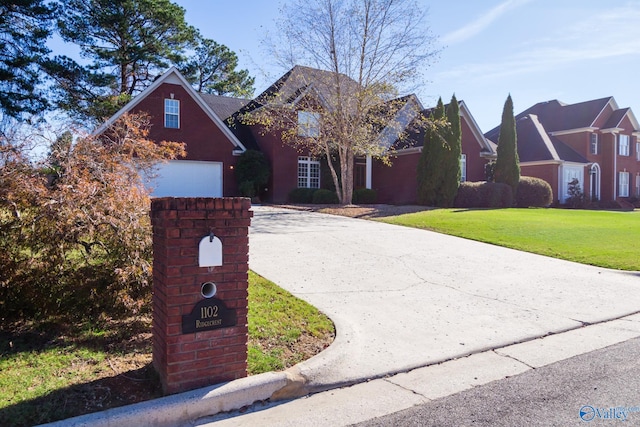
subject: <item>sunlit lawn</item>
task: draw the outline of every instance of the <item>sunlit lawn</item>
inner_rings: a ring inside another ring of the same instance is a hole
[[[640,211],[628,212],[555,209],[486,209],[472,210],[450,209],[438,209],[379,219],[385,222],[430,230],[507,247],[582,263],[623,270],[640,270]]]

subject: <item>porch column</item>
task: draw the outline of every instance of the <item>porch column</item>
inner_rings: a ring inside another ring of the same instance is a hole
[[[371,155],[367,155],[366,158],[366,186],[367,190],[372,188],[372,159]]]

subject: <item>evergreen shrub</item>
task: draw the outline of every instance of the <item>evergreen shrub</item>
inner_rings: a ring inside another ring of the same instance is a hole
[[[332,191],[325,189],[319,189],[313,193],[312,200],[312,204],[339,204],[339,199],[336,193]]]
[[[546,181],[539,178],[525,176],[521,176],[519,182],[516,198],[516,206],[524,208],[529,207],[547,207],[551,205],[553,200],[553,195],[551,187]]]
[[[464,182],[459,186],[457,195],[454,203],[454,207],[463,208],[502,208],[511,207],[513,203],[513,198],[510,185],[499,183],[480,181],[482,182]]]
[[[376,203],[377,199],[377,192],[372,189],[361,188],[361,189],[354,190],[352,200],[354,204],[372,204]]]
[[[318,190],[314,188],[295,188],[289,193],[288,198],[289,202],[293,203],[297,203],[308,204],[312,203],[314,193]]]

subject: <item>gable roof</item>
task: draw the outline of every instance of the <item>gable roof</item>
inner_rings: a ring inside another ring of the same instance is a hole
[[[546,161],[559,162],[565,161],[579,163],[589,163],[589,161],[570,147],[555,137],[548,134],[536,114],[528,114],[516,120],[517,145],[519,161],[522,163]]]
[[[488,140],[483,134],[464,101],[460,99],[459,103],[461,120],[465,120],[471,130],[474,137],[480,146],[483,157],[490,157],[495,156],[495,144]],[[391,147],[398,155],[404,150],[423,147],[426,134],[426,130],[423,126],[419,126],[414,122],[407,127],[407,138],[397,139]],[[424,116],[429,117],[435,109],[435,106],[421,111]],[[449,106],[446,104],[445,109]]]
[[[193,88],[175,67],[172,67],[159,77],[150,85],[95,130],[92,135],[98,135],[104,132],[116,121],[123,115],[130,111],[155,90],[164,83],[175,84],[182,86],[191,97],[207,115],[211,120],[223,133],[227,138],[235,147],[234,151],[242,152],[247,151],[245,147],[240,141],[223,122],[221,118],[217,115],[208,103],[204,101],[203,97]]]
[[[326,108],[330,107],[332,103],[327,101],[334,97],[339,87],[342,96],[355,93],[359,88],[358,83],[344,74],[339,74],[336,82],[336,73],[304,66],[296,65],[254,99],[244,106],[236,115],[247,113],[260,108],[268,104],[283,105],[295,105],[307,96],[312,95]],[[347,95],[344,99],[351,99]]]

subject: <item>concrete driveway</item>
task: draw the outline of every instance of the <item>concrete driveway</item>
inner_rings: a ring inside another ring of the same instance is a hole
[[[426,231],[343,217],[256,206],[250,232],[250,268],[323,311],[335,322],[337,334],[334,344],[317,356],[298,365],[310,390],[318,391],[380,377],[480,352],[640,312],[640,273],[615,271],[558,260]]]

